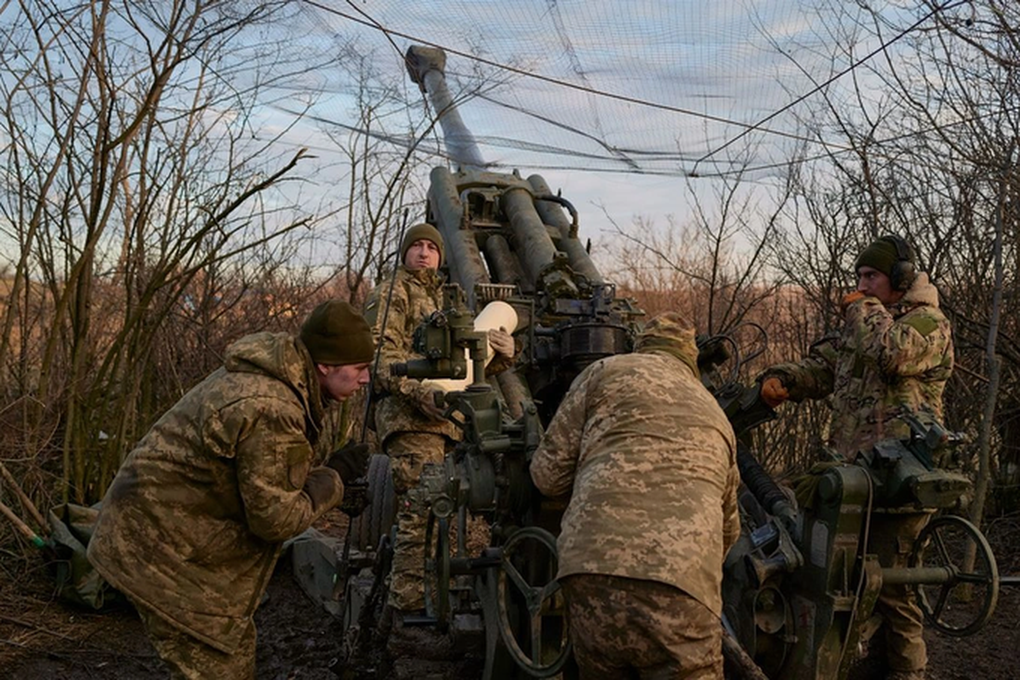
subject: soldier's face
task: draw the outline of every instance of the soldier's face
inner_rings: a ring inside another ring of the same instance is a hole
[[[438,246],[430,240],[426,239],[420,239],[412,243],[408,249],[405,256],[404,264],[409,270],[416,271],[422,269],[438,269],[440,261],[440,254]]]
[[[343,401],[352,395],[369,382],[370,368],[371,363],[362,363],[338,366],[317,365],[318,376],[322,393],[329,398],[338,401]]]
[[[898,301],[903,296],[903,292],[893,290],[889,276],[878,270],[868,266],[862,266],[857,270],[858,278],[857,290],[868,296],[877,298],[884,306]]]

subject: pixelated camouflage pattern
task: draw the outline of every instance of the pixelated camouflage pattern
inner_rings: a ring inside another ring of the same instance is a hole
[[[157,653],[169,669],[171,680],[204,680],[212,678],[221,678],[233,680],[254,680],[256,655],[256,629],[253,621],[246,627],[236,650],[229,654],[208,645],[178,629],[144,606],[135,604],[147,635]]]
[[[450,440],[444,436],[428,433],[398,433],[389,439],[386,446],[386,452],[390,459],[397,505],[395,538],[388,597],[390,605],[401,611],[416,611],[424,608],[424,563],[427,514],[409,500],[408,491],[417,486],[423,467],[427,463],[442,463]]]
[[[571,639],[581,678],[665,678],[691,680],[723,680],[722,629],[718,617],[703,604],[679,589],[662,583],[596,574],[578,574],[564,578],[562,584],[568,605]]]
[[[222,651],[232,653],[241,642],[272,573],[283,541],[306,530],[314,520],[341,501],[344,487],[336,471],[313,466],[313,444],[318,437],[324,410],[310,357],[301,342],[286,334],[261,333],[244,337],[227,349],[224,366],[211,374],[160,418],[126,459],[107,492],[88,551],[89,559],[101,574],[117,588],[186,633]]]
[[[906,437],[910,429],[899,417],[906,414],[926,415],[942,421],[942,394],[953,367],[953,346],[950,323],[939,308],[938,293],[926,274],[921,273],[900,301],[886,308],[875,297],[866,297],[848,306],[841,335],[817,342],[803,360],[772,366],[763,376],[778,375],[788,389],[791,400],[816,399],[832,395],[832,414],[829,443],[840,454],[849,458],[882,439]]]
[[[387,439],[396,433],[407,432],[423,432],[439,434],[459,441],[461,434],[458,428],[448,420],[433,418],[422,411],[419,405],[431,391],[419,380],[390,374],[390,366],[420,357],[413,350],[412,340],[415,329],[434,312],[442,308],[442,277],[434,270],[410,270],[401,265],[393,278],[392,273],[384,275],[383,281],[370,292],[364,307],[364,315],[373,330],[379,353],[378,369],[374,373],[373,379],[375,426],[379,440],[385,448]]]
[[[740,533],[736,496],[739,479],[735,459],[735,437],[726,416],[686,363],[671,354],[654,351],[614,356],[593,363],[580,374],[564,398],[531,462],[531,475],[538,489],[549,497],[573,492],[562,520],[558,543],[560,578],[576,574],[603,574],[661,582],[683,590],[718,615],[721,610],[721,581],[724,556]]]

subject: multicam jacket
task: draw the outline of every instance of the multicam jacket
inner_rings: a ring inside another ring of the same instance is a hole
[[[378,438],[385,445],[386,440],[394,434],[403,432],[432,433],[460,440],[460,431],[451,421],[434,419],[422,411],[419,404],[431,390],[416,379],[391,375],[391,365],[421,357],[413,351],[412,341],[415,329],[434,312],[441,309],[443,300],[442,279],[436,271],[427,269],[412,271],[401,265],[394,277],[386,275],[383,281],[370,292],[364,307],[364,316],[373,328],[373,336],[379,348],[379,362],[372,381],[376,401],[374,421]]]
[[[312,443],[318,438],[324,410],[310,357],[301,342],[286,334],[259,333],[242,338],[227,349],[224,366],[212,373],[159,419],[124,462],[106,494],[88,552],[89,560],[111,584],[183,631],[226,653],[234,651],[262,596],[280,552],[283,541],[298,534],[342,499],[343,485],[335,470],[313,466]],[[316,505],[307,491],[312,484],[318,488]]]
[[[672,354],[656,351],[608,357],[591,365],[579,375],[554,416],[531,463],[531,475],[539,490],[552,497],[572,491],[558,537],[559,577],[590,573],[656,581],[680,588],[717,614],[721,613],[721,583],[723,558],[740,533],[736,494],[739,481],[735,458],[735,437],[727,418],[689,366]]]
[[[908,437],[909,427],[899,418],[906,414],[926,415],[940,421],[942,417],[942,394],[953,367],[953,347],[950,323],[939,308],[938,292],[922,272],[900,301],[886,308],[874,297],[865,297],[846,309],[846,323],[839,337],[827,338],[812,346],[808,356],[800,361],[776,365],[763,374],[780,376],[793,401],[822,398],[832,394],[832,416],[829,443],[839,454],[849,458],[882,439]]]

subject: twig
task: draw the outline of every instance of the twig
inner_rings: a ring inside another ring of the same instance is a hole
[[[2,461],[0,463],[0,472],[6,481],[11,485],[22,504],[23,508],[31,515],[41,529],[47,534],[51,533],[51,529],[48,522],[41,514],[38,509],[9,471]]]
[[[50,630],[28,621],[0,614],[0,620],[1,620],[35,630],[82,646],[90,648],[91,651],[106,654],[114,657],[147,660],[153,660],[157,658],[157,654],[147,653],[134,653],[114,651],[86,640],[80,639]],[[304,631],[309,633],[313,633],[316,631]]]
[[[4,503],[0,502],[0,514],[3,514],[12,524],[20,532],[37,548],[43,548],[46,542],[39,536],[26,524]]]
[[[1,620],[35,630],[36,631],[44,633],[72,642],[79,642],[74,638],[64,634],[49,630],[38,625],[21,619],[0,614],[0,620]]]
[[[3,643],[17,647],[35,652],[41,652],[50,657],[71,663],[81,663],[67,656],[44,649],[40,650],[28,645],[11,640],[4,639],[0,639],[0,643]]]

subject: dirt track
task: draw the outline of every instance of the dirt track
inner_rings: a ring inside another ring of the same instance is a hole
[[[66,680],[146,680],[166,677],[132,610],[100,614],[72,608],[50,599],[47,580],[41,571],[15,584],[6,580],[0,585],[0,677],[16,680],[59,678]],[[344,675],[351,680],[378,680],[393,676],[393,670],[371,665],[343,673],[341,623],[310,602],[294,580],[289,559],[281,562],[271,582],[268,601],[257,611],[259,680],[333,680]],[[1020,648],[1020,587],[1004,588],[994,617],[986,628],[971,638],[952,638],[930,631],[926,633],[930,653],[929,680],[1015,680],[1020,677],[1017,655]],[[1020,574],[1020,528],[1015,520],[993,524],[989,534],[1004,574]],[[399,663],[400,674],[407,677],[473,679],[468,669],[474,666],[436,664],[425,660],[405,659]]]

